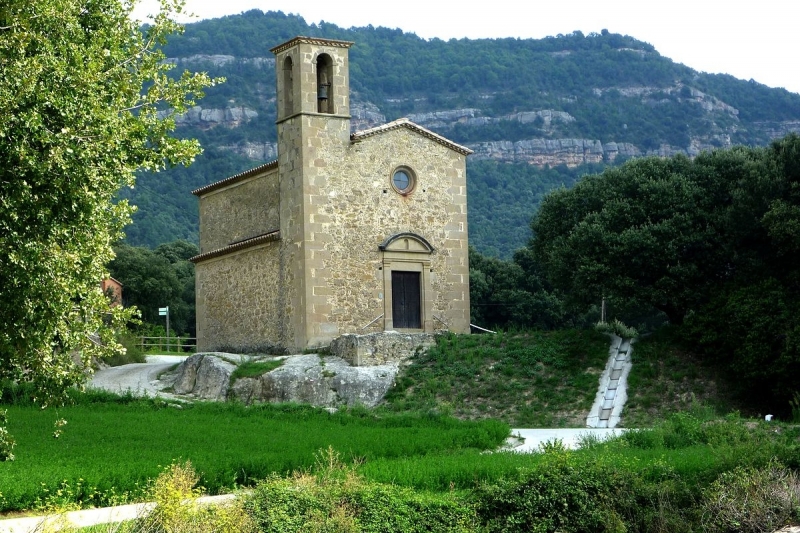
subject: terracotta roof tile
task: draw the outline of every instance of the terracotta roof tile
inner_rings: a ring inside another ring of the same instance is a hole
[[[234,252],[240,251],[261,244],[268,242],[277,241],[281,238],[279,230],[274,230],[254,237],[235,242],[229,245],[219,249],[197,255],[189,259],[192,263],[198,263],[210,259],[222,256]]]
[[[192,194],[200,196],[226,186],[234,184],[249,177],[253,176],[267,170],[270,170],[278,167],[278,161],[275,160],[246,171],[224,179],[207,185],[192,191]]]

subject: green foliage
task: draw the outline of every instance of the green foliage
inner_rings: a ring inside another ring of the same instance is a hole
[[[619,168],[607,170],[601,175],[587,177],[572,189],[557,191],[546,198],[531,225],[535,236],[531,248],[552,282],[572,298],[584,304],[595,303],[606,295],[646,303],[666,313],[674,323],[681,323],[687,311],[702,298],[720,266],[721,240],[712,216],[718,193],[704,186],[709,182],[705,169],[682,156],[671,159],[645,158],[631,161]]]
[[[16,444],[15,439],[8,433],[6,425],[8,421],[7,414],[7,410],[0,411],[0,462],[9,461],[13,461],[15,457],[13,453],[13,449]]]
[[[790,402],[792,417],[792,421],[795,423],[800,423],[800,392],[795,392],[791,401]]]
[[[704,531],[712,533],[752,533],[776,530],[789,523],[796,523],[800,518],[800,479],[796,473],[776,463],[772,463],[762,468],[739,467],[732,471],[722,473],[705,492],[702,506]]]
[[[128,331],[121,333],[118,340],[124,351],[117,353],[108,358],[104,362],[110,366],[118,366],[135,363],[146,363],[146,358],[140,344],[140,339],[141,338]]]
[[[709,406],[719,413],[726,413],[738,410],[749,416],[757,416],[760,410],[753,400],[742,394],[742,387],[738,386],[739,380],[728,376],[724,365],[718,365],[700,356],[694,343],[685,343],[679,328],[667,326],[637,340],[631,353],[632,365],[628,378],[628,396],[623,415],[623,424],[629,428],[647,427],[675,412],[689,410],[701,405]]]
[[[378,532],[391,531],[412,533],[416,532],[465,533],[474,530],[476,519],[473,509],[454,494],[436,494],[410,490],[406,488],[367,481],[357,474],[356,470],[343,464],[338,453],[330,448],[319,453],[316,467],[310,472],[299,472],[288,478],[270,477],[259,484],[247,499],[246,509],[254,518],[260,531],[269,533],[312,532]]]
[[[530,470],[521,470],[516,476],[491,484],[481,486],[476,492],[478,514],[490,532],[506,533],[529,531],[538,533],[595,531],[621,533],[627,530],[621,510],[628,506],[632,507],[630,484],[630,475],[618,469],[595,463],[576,462],[573,456],[560,450],[548,451],[546,459]]]
[[[611,322],[599,322],[594,326],[595,331],[602,333],[612,333],[624,339],[632,339],[638,337],[638,331],[634,328],[626,325],[618,319],[616,319]]]
[[[469,252],[470,274],[470,321],[481,327],[490,329],[501,328],[530,328],[553,329],[560,326],[569,325],[570,321],[560,296],[543,277],[529,253],[524,250],[517,251],[512,262],[482,255],[470,246]]]
[[[261,361],[257,361],[247,360],[238,365],[229,378],[232,383],[241,378],[247,378],[258,377],[262,375],[278,368],[284,363],[283,359],[277,359],[279,360]]]
[[[568,330],[548,332],[514,332],[480,335],[449,335],[440,337],[435,347],[414,356],[386,397],[385,409],[393,411],[438,411],[445,409],[457,416],[465,418],[499,418],[517,427],[583,426],[596,392],[597,382],[608,355],[608,337],[591,331]]]
[[[468,216],[470,244],[483,254],[508,259],[519,249],[526,245],[531,236],[529,229],[530,218],[548,192],[564,188],[571,188],[582,176],[602,171],[604,165],[582,165],[572,168],[562,166],[541,168],[526,163],[506,164],[488,160],[468,161],[467,175],[469,196]],[[507,139],[505,131],[492,138]],[[453,137],[464,143],[462,138]]]
[[[574,302],[588,306],[603,297],[649,305],[665,313],[673,325],[687,321],[686,336],[698,345],[704,356],[726,365],[755,390],[767,389],[766,401],[785,407],[795,387],[792,378],[800,370],[799,269],[795,258],[800,242],[800,137],[792,134],[764,149],[744,148],[700,154],[693,162],[681,156],[667,160],[644,158],[584,179],[574,189],[555,192],[547,197],[531,225],[535,235],[530,247],[550,282]]]
[[[127,202],[114,199],[119,188],[133,186],[136,170],[157,170],[179,163],[189,163],[200,148],[194,141],[173,139],[174,115],[160,116],[157,110],[167,107],[180,114],[214,81],[204,75],[185,73],[175,80],[166,74],[172,68],[158,48],[178,27],[169,17],[182,9],[179,2],[164,2],[162,11],[142,33],[129,16],[132,4],[115,0],[75,0],[30,2],[9,0],[0,11],[0,206],[0,377],[35,382],[46,397],[57,397],[72,385],[83,381],[92,357],[108,355],[119,348],[113,333],[130,315],[120,307],[110,308],[98,284],[107,274],[105,265],[113,256],[110,244],[119,239],[132,211]]]
[[[366,461],[447,453],[462,449],[494,449],[509,434],[509,426],[498,421],[466,422],[440,416],[376,414],[364,411],[329,413],[323,410],[298,405],[174,404],[157,399],[141,400],[102,393],[75,394],[74,405],[58,409],[58,416],[70,420],[58,439],[53,438],[53,412],[43,411],[30,401],[30,391],[11,390],[4,393],[3,402],[14,401],[19,405],[8,406],[8,428],[18,442],[15,462],[3,464],[0,475],[3,498],[0,502],[0,511],[31,508],[45,494],[72,487],[73,503],[83,506],[101,506],[143,498],[148,479],[156,478],[162,465],[190,460],[200,474],[200,484],[213,493],[243,485],[250,485],[274,472],[283,473],[312,466],[314,451],[330,445],[349,462],[358,457]]]
[[[168,306],[170,310],[170,327],[180,335],[188,333],[193,334],[195,330],[195,279],[194,266],[188,259],[200,253],[196,245],[183,241],[160,244],[154,251],[143,247],[135,247],[120,243],[114,247],[115,257],[109,264],[111,275],[123,284],[123,305],[137,307],[143,321],[149,324],[163,324],[164,318],[159,315],[159,308]]]

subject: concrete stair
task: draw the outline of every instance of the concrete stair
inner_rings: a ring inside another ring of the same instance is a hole
[[[631,367],[632,339],[623,339],[615,335],[611,335],[612,339],[609,351],[609,358],[603,373],[600,378],[599,388],[594,403],[586,421],[586,426],[590,428],[614,428],[619,422],[622,410],[627,399],[627,377]]]

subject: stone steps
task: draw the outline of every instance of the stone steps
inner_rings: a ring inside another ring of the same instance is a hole
[[[598,391],[594,403],[586,421],[586,426],[592,428],[614,428],[619,421],[622,410],[627,399],[627,376],[631,367],[632,340],[612,335],[612,339],[607,364],[601,376]]]

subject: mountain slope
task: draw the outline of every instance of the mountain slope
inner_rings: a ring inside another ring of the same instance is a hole
[[[699,73],[658,54],[652,46],[631,37],[608,33],[584,35],[580,33],[542,39],[424,40],[399,30],[372,27],[343,29],[331,24],[309,25],[300,17],[256,11],[189,24],[184,35],[173,38],[164,50],[179,69],[202,70],[229,78],[227,83],[208,90],[205,100],[180,120],[178,134],[200,138],[207,151],[191,169],[171,171],[153,178],[144,175],[130,197],[141,206],[127,237],[131,243],[153,245],[178,237],[193,239],[196,234],[196,210],[189,190],[276,157],[274,59],[268,49],[297,35],[320,36],[355,41],[350,53],[353,129],[363,129],[403,116],[475,150],[469,161],[471,242],[482,251],[506,257],[529,238],[528,221],[542,194],[554,186],[570,186],[582,173],[599,171],[602,166],[640,155],[695,154],[702,150],[739,144],[761,145],[790,131],[800,131],[800,95],[727,76]]]

